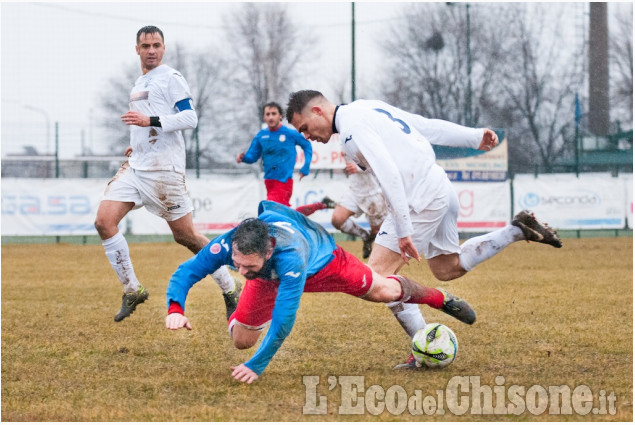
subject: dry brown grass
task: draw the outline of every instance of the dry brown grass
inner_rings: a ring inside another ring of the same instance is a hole
[[[392,371],[392,366],[406,356],[409,342],[386,307],[339,294],[308,294],[304,296],[294,330],[261,378],[249,387],[232,381],[229,367],[247,360],[254,350],[236,351],[228,338],[221,293],[210,277],[193,287],[186,310],[195,330],[174,332],[164,329],[166,283],[178,264],[189,257],[188,251],[173,243],[130,246],[137,274],[152,295],[130,318],[115,324],[112,317],[119,307],[121,290],[100,246],[52,245],[6,245],[2,247],[2,421],[363,421],[564,420],[632,420],[633,352],[633,265],[632,238],[599,239],[566,240],[563,250],[518,242],[462,279],[442,284],[434,281],[425,265],[407,267],[403,273],[430,285],[442,286],[469,300],[478,313],[478,321],[471,327],[423,306],[425,319],[448,324],[458,335],[460,350],[456,363],[440,371]],[[494,385],[495,376],[504,375],[506,386],[588,385],[595,393],[602,389],[617,394],[616,416],[540,415],[466,415],[413,416],[407,411],[401,415],[339,415],[339,390],[328,391],[327,377],[363,374],[366,387],[400,385],[411,395],[418,388],[427,396],[445,388],[453,376],[480,376],[482,384]],[[328,414],[320,416],[302,415],[306,399],[302,375],[320,376],[319,394],[328,396]],[[360,256],[362,243],[342,242],[341,246]]]

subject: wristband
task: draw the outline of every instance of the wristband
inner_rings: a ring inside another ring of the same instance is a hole
[[[182,315],[184,315],[184,311],[183,309],[177,301],[171,300],[170,305],[168,310],[168,314],[174,313],[178,313]]]
[[[157,127],[162,127],[160,120],[160,117],[156,116],[151,116],[150,119],[150,126]]]

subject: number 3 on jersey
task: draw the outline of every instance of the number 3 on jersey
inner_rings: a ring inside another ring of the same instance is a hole
[[[387,111],[383,109],[377,108],[375,108],[375,111],[386,115],[388,118],[397,123],[401,126],[401,130],[406,134],[410,134],[411,132],[410,127],[403,121],[401,119],[395,118]]]

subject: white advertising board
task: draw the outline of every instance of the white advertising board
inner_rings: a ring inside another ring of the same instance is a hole
[[[526,209],[533,211],[540,220],[548,222],[550,226],[559,229],[617,229],[624,228],[626,214],[624,180],[612,177],[608,174],[592,173],[594,174],[581,174],[578,178],[573,174],[560,174],[540,175],[536,177],[529,175],[517,175],[513,182],[514,194],[514,211]]]
[[[514,211],[528,209],[557,229],[619,229],[633,226],[633,189],[632,174],[614,178],[607,174],[585,174],[577,178],[570,173],[535,177],[531,175],[517,175],[513,183]],[[96,234],[93,222],[108,179],[21,179],[3,178],[2,183],[2,220],[1,232],[3,236],[90,235]],[[195,208],[193,215],[195,227],[205,234],[219,234],[231,228],[245,218],[256,216],[259,201],[267,197],[262,176],[247,175],[231,176],[222,175],[197,179],[188,176],[187,186]],[[504,227],[512,216],[510,182],[453,182],[460,204],[458,223],[459,230],[466,232],[482,232]],[[300,181],[295,173],[294,194],[291,201],[292,207],[318,202],[327,195],[337,202],[348,188],[347,178],[341,173],[332,173],[325,169],[317,175],[313,173]],[[120,229],[137,234],[169,234],[170,230],[166,222],[141,208],[130,213],[120,224]],[[327,209],[312,214],[310,218],[332,231],[331,219],[332,211]],[[355,221],[367,228],[367,218],[363,216]]]
[[[103,179],[24,179],[2,178],[2,226],[1,231],[3,236],[78,235],[95,234],[94,222],[97,209],[107,182]]]
[[[457,224],[459,231],[466,232],[480,232],[492,230],[503,227],[510,222],[511,212],[511,198],[509,182],[451,182],[458,195],[460,210]]]
[[[619,177],[623,180],[625,193],[625,201],[626,221],[628,228],[633,229],[633,174],[624,174]]]

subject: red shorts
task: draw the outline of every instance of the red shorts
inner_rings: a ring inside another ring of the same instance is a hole
[[[370,291],[373,282],[371,269],[351,254],[338,247],[333,252],[335,258],[316,274],[307,278],[303,292],[340,292],[359,297],[366,295]],[[280,281],[274,281],[261,279],[247,280],[241,294],[236,311],[229,317],[230,328],[234,320],[250,329],[262,329],[271,319]]]
[[[292,195],[293,189],[293,179],[291,178],[285,182],[281,182],[277,180],[273,179],[265,179],[264,182],[266,187],[267,193],[267,200],[273,201],[281,204],[286,206],[290,206],[290,200]]]

